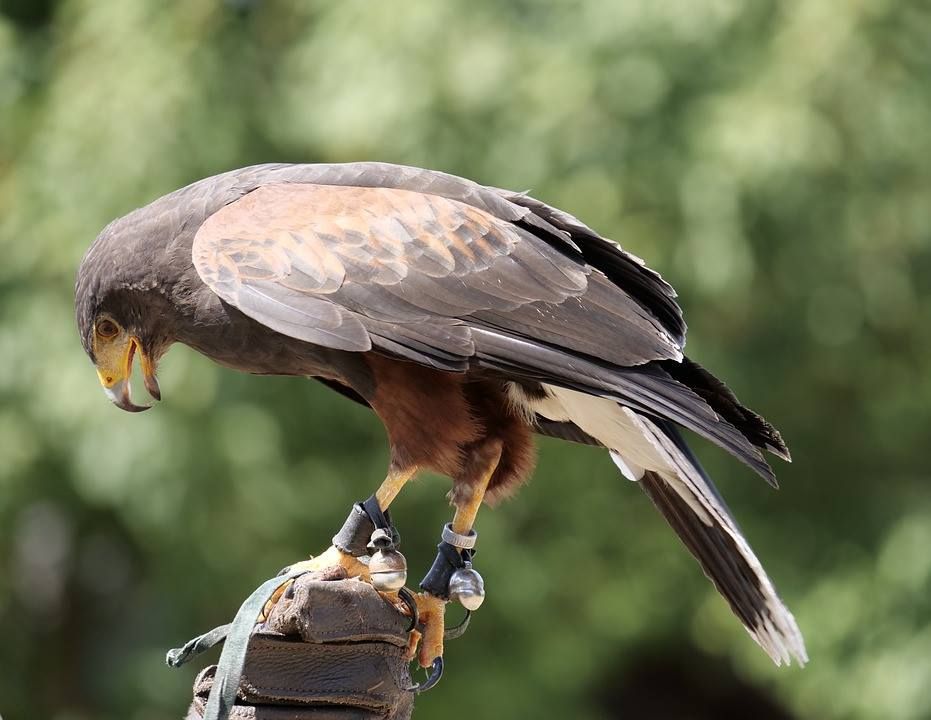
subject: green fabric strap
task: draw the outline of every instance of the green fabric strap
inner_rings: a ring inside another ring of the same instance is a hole
[[[273,577],[262,583],[241,605],[232,623],[218,627],[193,639],[180,648],[175,648],[168,652],[165,662],[172,667],[177,667],[219,643],[225,641],[218,663],[203,720],[227,720],[235,701],[244,665],[250,637],[258,617],[266,603],[281,585],[306,573],[306,570],[297,570]]]
[[[166,656],[166,662],[169,667],[177,668],[212,647],[225,640],[231,627],[231,622],[217,627],[210,631],[194,638],[181,647],[170,650]]]

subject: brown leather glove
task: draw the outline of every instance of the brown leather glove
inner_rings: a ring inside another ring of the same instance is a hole
[[[413,708],[412,684],[406,657],[411,619],[383,599],[368,583],[355,579],[339,579],[339,575],[318,573],[300,576],[271,610],[268,619],[253,632],[231,718],[257,720],[408,720]],[[186,720],[202,720],[217,666],[203,669],[194,682],[194,697]]]

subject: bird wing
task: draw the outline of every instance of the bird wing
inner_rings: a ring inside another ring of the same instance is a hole
[[[207,218],[196,234],[192,250],[194,264],[202,280],[223,299],[261,323],[286,335],[335,349],[362,351],[377,348],[420,362],[461,371],[475,355],[473,326],[487,325],[627,366],[682,356],[680,346],[651,312],[583,259],[555,230],[546,238],[459,200],[405,189],[277,182],[259,187]],[[612,343],[605,343],[605,331],[612,333]]]
[[[264,166],[241,171],[223,182],[235,181],[238,194],[204,221],[195,234],[191,255],[200,278],[220,297],[260,323],[291,337],[334,349],[362,352],[374,349],[429,366],[457,372],[475,366],[611,398],[639,412],[672,420],[721,446],[774,484],[774,476],[755,437],[716,412],[705,397],[672,376],[661,363],[681,361],[685,330],[673,289],[639,260],[573,218],[526,195],[489,188],[443,173],[376,163],[340,165]]]

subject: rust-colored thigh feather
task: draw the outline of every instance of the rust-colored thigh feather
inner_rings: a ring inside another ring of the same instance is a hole
[[[370,353],[367,358],[376,385],[369,403],[385,425],[390,444],[392,465],[396,468],[416,467],[431,470],[450,477],[454,484],[451,497],[454,503],[470,495],[469,490],[488,470],[488,449],[498,441],[502,444],[501,457],[489,484],[487,498],[491,503],[509,494],[527,478],[533,467],[535,459],[531,428],[509,405],[503,383],[496,380],[472,378],[468,373],[450,373],[427,368],[408,362]]]

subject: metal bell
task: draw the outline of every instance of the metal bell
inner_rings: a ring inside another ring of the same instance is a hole
[[[485,597],[484,582],[480,574],[471,567],[471,563],[467,562],[464,568],[455,571],[450,579],[449,588],[450,599],[458,601],[466,609],[472,611],[477,610],[483,602]]]
[[[377,529],[371,536],[369,547],[375,550],[369,561],[369,572],[372,584],[378,591],[396,591],[404,587],[407,577],[407,564],[405,556],[395,548],[390,532],[383,529]]]

